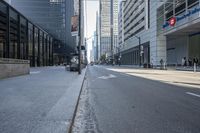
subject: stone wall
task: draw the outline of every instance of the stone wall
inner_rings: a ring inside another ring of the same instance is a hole
[[[17,76],[22,75],[29,74],[30,72],[30,62],[27,60],[10,59],[5,58],[0,58],[0,79],[5,78]]]

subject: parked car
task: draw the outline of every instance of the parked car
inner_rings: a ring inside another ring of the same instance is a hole
[[[94,64],[94,62],[91,62],[90,65],[93,66]]]

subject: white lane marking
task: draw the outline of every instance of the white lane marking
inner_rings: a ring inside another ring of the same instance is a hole
[[[198,97],[200,98],[200,95],[194,93],[188,92],[185,93],[187,94]]]
[[[97,78],[103,79],[107,79],[116,78],[116,76],[111,74],[108,76],[102,76]]]
[[[38,74],[42,71],[33,71],[31,72],[29,73],[31,74]]]

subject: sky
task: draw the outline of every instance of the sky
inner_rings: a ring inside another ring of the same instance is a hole
[[[87,40],[88,46],[88,60],[90,60],[90,51],[92,48],[92,41],[94,33],[94,32],[96,29],[96,13],[99,9],[99,2],[97,1],[93,1],[89,0],[91,1],[86,1],[85,4],[85,37],[87,38],[91,38]]]

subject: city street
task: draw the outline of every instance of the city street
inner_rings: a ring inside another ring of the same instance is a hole
[[[82,71],[82,75],[78,75],[78,72],[73,72],[65,71],[64,67],[56,66],[58,67],[51,67],[31,68],[30,75],[26,75],[12,78],[4,79],[0,79],[0,133],[65,133],[69,130],[69,126],[71,122],[80,91],[84,77],[85,70]]]
[[[73,128],[73,132],[77,132],[118,133],[200,133],[200,89],[198,88],[199,84],[199,73],[172,71],[150,70],[118,67],[94,66],[90,66],[87,71],[82,93],[75,121]],[[184,83],[186,79],[188,83]],[[194,76],[196,80],[194,81]]]

